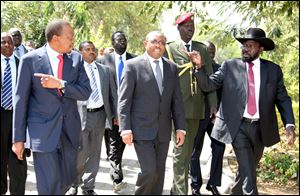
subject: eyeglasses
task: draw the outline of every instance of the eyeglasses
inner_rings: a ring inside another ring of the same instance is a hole
[[[161,45],[165,46],[166,42],[164,41],[151,40],[150,42],[149,40],[150,43],[154,45],[158,45],[163,46]]]

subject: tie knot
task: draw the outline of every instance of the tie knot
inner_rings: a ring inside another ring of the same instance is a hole
[[[15,50],[19,50],[19,47],[16,47]]]
[[[252,68],[254,65],[254,63],[252,62],[247,63],[249,64],[249,68]]]
[[[9,62],[10,58],[5,58],[7,64],[9,64]]]
[[[63,60],[63,55],[60,54],[56,57],[61,61]]]
[[[185,46],[188,52],[190,52],[190,44],[186,44]]]
[[[121,57],[120,55],[119,60],[122,61],[122,56]]]
[[[157,65],[159,65],[159,61],[157,60],[152,61]]]

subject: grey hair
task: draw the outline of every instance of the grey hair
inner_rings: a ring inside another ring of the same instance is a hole
[[[146,41],[151,41],[151,39],[155,36],[163,36],[165,39],[166,41],[166,36],[160,31],[152,31],[148,33],[146,37]]]

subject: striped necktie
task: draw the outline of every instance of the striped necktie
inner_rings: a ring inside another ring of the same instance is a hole
[[[89,64],[88,66],[90,69],[91,80],[90,83],[91,81],[91,86],[92,90],[91,97],[95,103],[100,99],[98,90],[96,81],[94,73],[92,66],[92,65]]]
[[[6,62],[6,67],[4,71],[4,75],[2,87],[2,92],[1,105],[4,109],[8,109],[12,108],[12,82],[11,67],[9,61],[10,60],[9,58],[5,58]]]

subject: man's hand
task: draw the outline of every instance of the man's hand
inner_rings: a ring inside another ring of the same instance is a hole
[[[24,142],[17,142],[13,143],[12,147],[12,151],[16,154],[18,159],[21,160],[23,160],[24,146]]]
[[[288,126],[286,129],[286,135],[288,142],[289,145],[294,144],[296,138],[295,133],[295,129],[294,131],[295,127],[293,126]]]
[[[113,125],[119,125],[118,119],[114,118],[113,121]]]
[[[176,147],[179,147],[183,145],[185,138],[185,134],[181,131],[176,131]]]
[[[212,106],[211,108],[210,106],[210,118],[212,123],[214,123],[216,117],[217,109],[217,108]]]
[[[39,73],[35,73],[34,76],[36,77],[40,77],[41,79],[41,85],[45,88],[56,88],[61,89],[62,87],[62,82],[61,80],[57,78],[52,75],[45,74]]]
[[[187,54],[189,57],[191,62],[192,62],[196,69],[200,69],[203,65],[202,64],[202,59],[200,53],[197,51],[193,51],[191,52],[187,52]]]
[[[131,146],[133,141],[133,134],[131,133],[127,133],[122,135],[122,139],[124,143]]]

